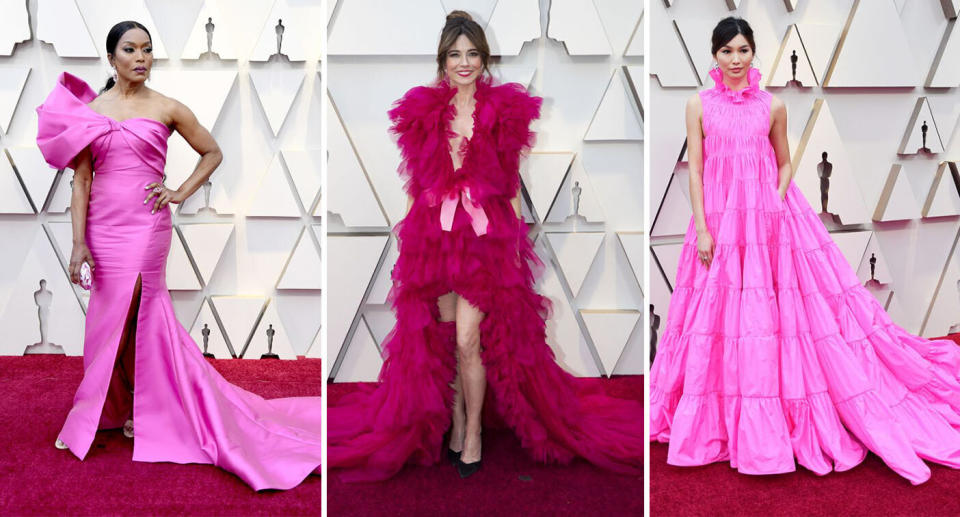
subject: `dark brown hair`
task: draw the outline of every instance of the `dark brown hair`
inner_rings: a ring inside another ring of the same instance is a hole
[[[128,21],[117,22],[109,31],[106,39],[106,49],[108,54],[114,55],[121,37],[128,31],[134,29],[142,29],[147,35],[152,44],[152,37],[148,29],[142,24],[136,21]],[[100,92],[101,93],[112,88],[115,84],[114,77],[109,77],[105,86]]]
[[[753,31],[751,27],[747,21],[741,18],[731,17],[727,17],[720,21],[713,30],[712,39],[711,55],[716,55],[717,52],[739,34],[743,35],[754,54],[756,53],[756,48]]]
[[[445,64],[448,52],[454,45],[460,35],[465,35],[475,47],[480,54],[483,68],[482,72],[489,72],[490,49],[482,27],[467,13],[461,10],[454,10],[447,15],[445,24],[441,32],[437,53],[438,75],[441,80],[444,76]]]

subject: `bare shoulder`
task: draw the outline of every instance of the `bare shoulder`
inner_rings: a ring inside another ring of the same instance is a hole
[[[686,108],[688,113],[692,110],[697,113],[700,113],[702,110],[702,101],[699,92],[692,94],[692,96],[687,99]]]
[[[784,102],[777,96],[771,94],[771,113],[777,116],[786,114],[786,106]]]
[[[193,113],[186,105],[175,99],[155,91],[151,90],[152,94],[156,96],[156,101],[162,108],[162,110],[173,123],[181,123],[189,120],[193,117]]]

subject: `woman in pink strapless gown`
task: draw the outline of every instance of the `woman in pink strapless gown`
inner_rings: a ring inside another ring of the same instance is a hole
[[[70,274],[76,282],[81,260],[95,265],[84,338],[84,376],[58,439],[58,446],[66,446],[81,460],[88,454],[97,429],[119,428],[132,419],[134,461],[214,464],[239,476],[255,490],[292,488],[317,469],[321,462],[320,397],[307,397],[266,400],[226,382],[202,355],[199,348],[176,318],[165,282],[165,264],[171,241],[171,210],[165,201],[180,202],[197,189],[219,163],[219,148],[186,108],[147,89],[143,84],[151,65],[149,32],[136,22],[122,22],[111,31],[107,47],[117,71],[117,89],[136,101],[107,93],[99,106],[115,113],[135,109],[152,112],[149,117],[110,117],[88,106],[98,96],[84,81],[63,72],[52,92],[37,110],[39,117],[38,145],[51,167],[76,169],[72,209],[75,245]],[[162,187],[167,141],[171,131],[165,118],[195,147],[206,152],[191,177],[176,192]],[[165,114],[158,103],[175,106]],[[143,201],[158,186],[148,202]]]
[[[793,181],[786,136],[786,113],[783,103],[759,88],[760,73],[750,65],[754,50],[752,32],[744,20],[727,18],[714,29],[714,53],[719,65],[710,74],[716,85],[690,100],[687,115],[691,195],[694,213],[682,249],[667,325],[650,373],[650,439],[669,443],[668,463],[684,467],[726,460],[743,474],[774,474],[794,471],[796,462],[819,475],[850,469],[861,462],[869,449],[912,484],[923,483],[931,474],[923,459],[960,469],[960,350],[952,341],[932,341],[911,335],[895,324],[863,285]]]

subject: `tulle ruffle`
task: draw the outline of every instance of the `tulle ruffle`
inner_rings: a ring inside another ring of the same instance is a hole
[[[483,361],[496,410],[515,431],[524,447],[539,461],[566,463],[579,456],[601,467],[630,474],[641,474],[644,440],[642,402],[608,396],[596,385],[579,381],[559,367],[547,342],[545,320],[549,317],[550,301],[532,289],[542,266],[527,235],[528,228],[515,214],[510,199],[519,191],[518,158],[534,141],[528,124],[539,114],[540,99],[529,96],[520,84],[494,86],[484,79],[477,84],[474,132],[460,169],[453,171],[448,140],[454,90],[445,84],[411,89],[390,113],[403,157],[401,172],[407,176],[406,190],[415,200],[407,216],[396,226],[400,253],[392,274],[394,284],[388,299],[396,313],[398,323],[384,344],[385,361],[378,386],[356,394],[329,409],[329,466],[346,481],[370,481],[391,477],[407,463],[431,464],[439,460],[443,436],[450,423],[451,385],[455,376],[455,325],[438,321],[437,297],[453,290],[487,315],[480,325]],[[450,231],[441,229],[439,200],[453,189],[469,186],[471,197],[481,204],[489,220],[487,233],[478,237],[462,204],[457,207]]]

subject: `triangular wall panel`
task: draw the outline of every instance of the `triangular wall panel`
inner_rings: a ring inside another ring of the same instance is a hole
[[[806,87],[818,86],[811,62],[806,52],[804,43],[796,25],[790,25],[774,62],[771,73],[766,83],[767,86],[787,86],[789,82],[793,80],[793,60],[796,56],[796,80]]]
[[[873,215],[873,221],[893,221],[919,218],[922,214],[909,181],[902,172],[902,165],[894,164],[887,176],[885,184]]]
[[[922,217],[939,217],[960,215],[960,196],[956,179],[957,175],[956,164],[949,162],[941,162],[935,175],[922,210]]]
[[[296,359],[297,355],[293,348],[287,331],[278,313],[275,301],[268,301],[267,306],[260,320],[242,357],[246,359],[259,359],[270,350],[281,359]],[[272,341],[272,347],[267,345]]]
[[[322,288],[321,273],[321,259],[320,254],[309,234],[310,230],[306,228],[300,238],[287,263],[277,289],[307,289],[318,290]]]
[[[143,24],[149,31],[153,48],[154,59],[167,59],[168,57],[161,35],[144,0],[130,0],[122,2],[117,2],[113,0],[76,0],[77,5],[94,42],[104,42],[109,31],[114,24],[121,20],[135,20]],[[106,59],[106,48],[97,43],[95,47],[100,54],[101,58]],[[178,96],[174,98],[183,101]],[[69,30],[76,30],[75,27]]]
[[[615,68],[607,89],[595,113],[584,138],[585,141],[638,141],[643,140],[643,128],[636,108],[632,103],[630,91],[627,87],[624,75],[620,68]]]
[[[858,224],[868,222],[869,217],[861,191],[855,180],[853,167],[854,161],[850,159],[827,102],[823,99],[817,99],[800,141],[794,153],[792,161],[795,172],[794,181],[803,193],[816,213],[821,211],[820,172],[827,165],[822,165],[824,151],[831,169],[827,212],[839,215],[843,224]]]
[[[16,44],[30,39],[31,32],[26,3],[15,0],[8,0],[0,4],[3,14],[0,18],[0,55],[8,56],[12,55]]]
[[[531,199],[538,221],[542,221],[549,212],[560,192],[560,188],[569,171],[576,153],[568,152],[532,152],[521,162],[520,171],[521,179],[525,188]]]
[[[915,58],[895,4],[888,0],[861,1],[854,2],[843,36],[822,86],[829,87],[914,87],[919,81]]]
[[[278,38],[278,22],[282,20],[283,27],[280,53],[295,62],[321,58],[322,34],[318,23],[324,16],[320,2],[305,2],[297,0],[275,0],[270,13],[265,21],[254,47],[249,57],[250,61],[267,61],[277,52]]]
[[[614,371],[617,363],[624,351],[629,339],[641,318],[640,310],[584,310],[579,311],[591,336],[593,342],[600,356],[605,371],[609,376]]]
[[[99,57],[96,46],[91,38],[89,32],[77,6],[75,0],[45,0],[36,3],[38,7],[37,18],[37,38],[53,45],[58,56],[63,57]]]
[[[488,35],[491,55],[498,56],[515,56],[519,55],[524,43],[541,37],[540,18],[540,2],[536,0],[513,0],[509,2],[498,1],[485,31]]]
[[[388,226],[387,217],[373,189],[372,184],[348,135],[336,108],[327,95],[328,133],[328,147],[329,157],[327,179],[328,183],[326,199],[328,212],[339,215],[346,226],[368,227],[373,226]]]
[[[239,356],[251,334],[253,328],[264,307],[266,299],[261,296],[212,296],[209,301],[216,310],[227,337],[235,353]]]
[[[261,178],[258,186],[253,192],[252,198],[248,204],[245,213],[246,217],[278,217],[297,218],[301,217],[301,212],[290,186],[277,153]]]
[[[554,252],[562,272],[574,296],[577,296],[601,246],[605,236],[605,232],[545,232],[547,237]]]
[[[228,241],[233,233],[234,227],[232,223],[217,223],[215,224],[179,224],[178,228],[184,238],[185,242],[204,282],[209,283],[215,269],[220,260]]]
[[[281,154],[294,183],[302,205],[305,211],[309,212],[320,191],[321,181],[321,170],[322,154],[319,149],[283,149]]]
[[[31,69],[30,67],[4,67],[0,69],[0,129],[6,133],[12,120]]]
[[[931,106],[926,97],[919,97],[916,102],[897,152],[901,154],[917,154],[923,149],[930,153],[941,153],[945,151],[938,128],[937,122],[934,118]]]
[[[251,68],[248,73],[275,136],[279,134],[281,128],[304,81],[305,75],[303,69],[291,68],[283,68],[275,66],[271,66],[264,68]]]
[[[208,330],[207,343],[207,352],[211,354],[216,358],[221,359],[231,358],[233,355],[230,350],[225,337],[211,309],[209,299],[202,306],[196,318],[191,326],[190,334],[200,350],[204,351],[204,329]]]
[[[562,42],[570,55],[611,55],[611,48],[598,12],[593,2],[586,2],[575,0],[553,0],[550,4],[547,33],[549,38]]]
[[[341,348],[347,339],[350,326],[359,308],[368,286],[373,279],[374,273],[383,256],[388,239],[388,235],[328,235],[327,240],[328,277],[327,296],[328,325],[327,334],[328,361],[335,361],[339,355]]]
[[[191,60],[199,59],[204,54],[208,52],[208,34],[207,27],[208,23],[213,23],[213,29],[210,40],[210,50],[222,60],[234,60],[240,58],[240,49],[238,44],[241,39],[235,31],[233,20],[224,13],[233,6],[221,0],[204,0],[184,47],[180,59]]]
[[[383,360],[376,342],[364,318],[362,318],[351,341],[335,378],[336,382],[376,382],[383,363]]]
[[[14,281],[10,296],[0,316],[0,328],[4,328],[4,338],[0,351],[4,355],[23,355],[28,346],[41,342],[39,308],[46,307],[44,319],[47,331],[47,342],[57,346],[67,355],[81,355],[85,318],[81,306],[65,272],[45,232],[37,224],[30,248]],[[45,281],[45,286],[41,288],[40,281]]]

